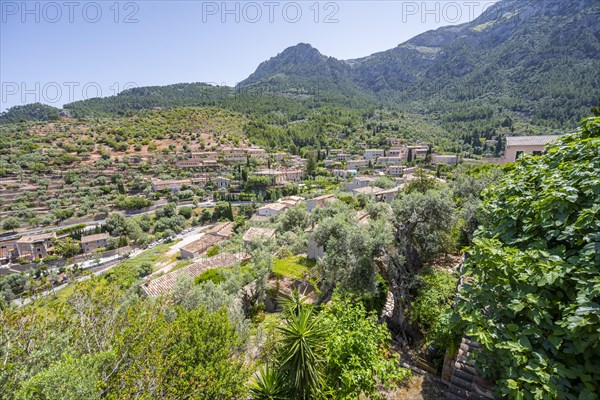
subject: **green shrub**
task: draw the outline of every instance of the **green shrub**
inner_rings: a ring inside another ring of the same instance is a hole
[[[221,283],[225,280],[225,276],[221,269],[210,269],[205,271],[197,277],[194,282],[196,285],[201,284],[210,281],[217,285]]]

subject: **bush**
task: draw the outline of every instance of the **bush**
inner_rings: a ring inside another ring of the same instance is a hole
[[[153,268],[151,263],[147,262],[143,262],[138,268],[138,277],[142,278],[143,277],[150,275],[153,271]]]
[[[451,314],[451,304],[455,297],[457,284],[457,278],[449,272],[429,268],[422,274],[416,277],[416,284],[418,292],[412,303],[409,318],[410,322],[414,324],[425,338],[425,344],[434,344],[445,347],[450,339],[450,329],[449,318]]]
[[[178,213],[186,219],[190,219],[192,215],[193,211],[194,210],[190,207],[185,206],[180,208]]]
[[[482,344],[483,350],[478,354],[477,363],[488,376],[496,380],[498,390],[506,397],[526,399],[597,399],[600,383],[600,280],[600,235],[600,198],[598,174],[600,155],[600,117],[585,119],[577,133],[564,136],[547,146],[545,155],[538,157],[523,155],[497,186],[486,192],[482,209],[486,211],[486,224],[476,235],[466,269],[469,284],[464,286],[458,311],[465,331]]]
[[[121,208],[128,210],[132,210],[141,209],[150,206],[152,203],[152,201],[141,196],[118,196],[115,201],[115,205]]]
[[[221,269],[210,269],[205,271],[196,278],[194,282],[196,285],[204,283],[210,281],[217,285],[225,281],[225,275]]]

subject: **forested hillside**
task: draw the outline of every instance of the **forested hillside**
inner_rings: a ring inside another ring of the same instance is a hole
[[[116,96],[79,101],[63,106],[71,117],[98,117],[127,116],[144,109],[202,106],[218,106],[238,112],[264,114],[277,125],[302,120],[326,106],[352,110],[385,109],[391,112],[421,115],[446,131],[452,139],[475,154],[485,153],[481,139],[492,139],[507,133],[518,134],[554,133],[575,128],[578,122],[596,102],[600,88],[600,28],[597,21],[600,16],[600,3],[592,0],[568,1],[527,1],[505,0],[498,3],[472,22],[426,32],[392,49],[354,60],[341,61],[324,55],[308,44],[301,43],[260,64],[255,72],[236,88],[198,83],[190,83],[129,89]],[[0,123],[12,123],[24,120],[47,120],[56,118],[59,110],[38,104],[12,108],[0,116]],[[263,130],[262,135],[272,137],[274,133]]]

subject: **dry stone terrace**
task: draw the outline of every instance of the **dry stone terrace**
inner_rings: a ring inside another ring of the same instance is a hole
[[[151,297],[156,297],[170,293],[175,286],[179,276],[186,275],[195,278],[207,270],[224,267],[225,268],[230,268],[242,263],[250,259],[250,255],[246,253],[223,253],[210,258],[201,260],[193,264],[148,281],[140,286],[143,293]]]

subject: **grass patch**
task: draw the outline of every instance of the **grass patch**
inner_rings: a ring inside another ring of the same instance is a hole
[[[304,273],[308,272],[315,265],[315,261],[309,259],[305,257],[299,256],[294,256],[281,259],[274,259],[273,271],[276,276],[283,277],[288,277],[294,279],[301,279]]]
[[[157,262],[162,259],[164,254],[173,246],[174,242],[170,243],[164,243],[154,247],[154,248],[146,250],[135,257],[127,260],[121,263],[106,273],[101,275],[109,281],[118,283],[122,288],[129,288],[139,280],[139,272],[140,266],[144,263],[149,263],[154,267]]]
[[[168,272],[172,272],[185,267],[192,264],[193,262],[193,260],[189,259],[184,259],[186,260],[181,260],[176,263],[176,265]]]

